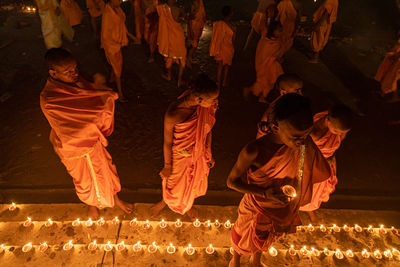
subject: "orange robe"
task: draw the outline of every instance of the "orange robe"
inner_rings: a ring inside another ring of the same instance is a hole
[[[193,204],[195,198],[206,194],[208,183],[209,168],[207,163],[211,160],[211,156],[210,151],[206,144],[207,137],[215,123],[215,107],[207,108],[198,106],[192,116],[184,122],[175,125],[173,134],[172,157],[172,174],[168,178],[164,177],[160,174],[163,179],[162,183],[163,191],[163,199],[170,209],[178,213],[183,214],[190,210]]]
[[[194,19],[190,20],[188,26],[189,24],[189,39],[191,46],[197,48],[199,41],[203,31],[203,28],[206,22],[206,15],[203,0],[199,0],[199,6],[195,15]]]
[[[174,61],[184,66],[186,63],[186,54],[187,52],[185,42],[185,36],[181,24],[176,21],[175,20],[172,15],[170,7],[167,4],[157,5],[157,12],[159,16],[159,27],[157,41],[158,45],[159,53],[165,57],[166,61],[166,67],[169,69]]]
[[[51,127],[50,140],[56,152],[69,173],[73,178],[77,195],[83,203],[101,208],[114,206],[114,195],[121,190],[120,184],[116,169],[109,154],[105,148],[108,144],[106,137],[112,134],[114,126],[114,101],[118,98],[115,92],[108,90],[96,90],[86,81],[81,78],[80,82],[83,88],[57,81],[49,78],[40,96],[40,106]]]
[[[210,44],[210,56],[213,56],[216,61],[222,61],[222,65],[232,65],[232,61],[234,54],[234,47],[233,43],[234,31],[226,22],[222,21],[214,22],[213,27],[212,38]]]
[[[158,6],[158,0],[154,0],[152,5],[146,8],[145,13],[144,40],[148,43],[151,53],[154,53],[155,50],[157,45],[158,28],[159,20],[158,15],[156,9],[157,4]]]
[[[117,77],[121,77],[123,60],[122,57],[121,47],[128,45],[127,31],[125,23],[125,14],[123,10],[119,7],[115,10],[109,5],[111,4],[106,4],[102,18],[101,41],[101,45],[105,52],[106,57],[114,72]]]
[[[283,51],[286,52],[290,49],[293,44],[295,28],[296,28],[296,22],[298,14],[298,13],[291,0],[284,0],[279,3],[277,7],[278,11],[278,17],[280,22],[282,26],[282,35],[280,38],[282,43]]]
[[[317,30],[312,32],[311,39],[311,47],[314,52],[319,52],[324,48],[328,41],[332,25],[336,20],[337,18],[338,0],[326,0],[313,15],[313,20],[316,24],[325,12],[329,13],[328,14],[328,19],[327,24],[319,26]]]
[[[242,255],[251,255],[259,251],[267,251],[270,246],[278,237],[284,233],[295,231],[295,226],[301,224],[300,218],[298,213],[300,206],[310,202],[312,194],[313,184],[324,181],[329,178],[330,174],[329,166],[313,142],[311,138],[306,138],[303,164],[301,164],[301,159],[302,151],[301,147],[293,149],[283,145],[278,149],[270,160],[262,167],[254,171],[249,169],[247,173],[247,177],[248,183],[267,188],[273,187],[279,190],[282,185],[289,184],[297,188],[297,197],[292,200],[289,204],[283,205],[273,200],[263,198],[249,194],[245,194],[239,205],[238,212],[238,217],[231,231],[234,251]],[[301,183],[297,182],[301,179]]]
[[[104,10],[105,6],[105,4],[103,0],[86,0],[86,5],[88,9],[90,16],[94,18],[101,16]]]
[[[73,26],[81,24],[82,20],[82,11],[79,6],[78,3],[73,0],[61,0],[60,5],[60,7],[66,19],[71,26]]]
[[[388,52],[385,57],[383,61],[380,65],[375,76],[376,81],[380,82],[383,94],[388,94],[397,90],[397,82],[400,78],[400,44],[396,44],[392,51]]]
[[[281,65],[277,60],[283,56],[283,51],[281,42],[275,38],[267,38],[264,34],[260,39],[257,46],[255,59],[256,81],[251,87],[251,92],[256,96],[260,96],[266,97],[269,93],[274,87],[276,81],[279,76],[284,73]]]
[[[315,210],[319,208],[322,202],[327,202],[329,199],[329,195],[335,190],[335,186],[338,182],[336,174],[336,160],[334,154],[339,147],[341,143],[341,137],[338,135],[332,133],[328,130],[326,134],[318,139],[318,140],[313,138],[313,140],[321,152],[323,156],[327,159],[332,157],[332,161],[329,163],[331,172],[331,175],[329,179],[323,182],[314,185],[312,199],[310,203],[306,205],[301,207],[300,210],[305,211],[311,211]],[[318,113],[314,117],[314,123],[320,120],[325,120],[328,115],[328,111]]]
[[[266,18],[265,13],[258,11],[256,11],[253,15],[251,22],[251,26],[254,30],[255,31],[259,34],[261,34],[263,28],[264,29],[266,26]]]

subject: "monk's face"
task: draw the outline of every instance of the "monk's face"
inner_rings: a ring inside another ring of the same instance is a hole
[[[218,103],[219,91],[216,92],[207,94],[204,94],[198,97],[198,104],[203,107],[207,108],[218,105]]]
[[[290,93],[294,93],[302,95],[302,91],[303,83],[297,82],[282,82],[279,84],[280,90],[280,94],[282,95]]]
[[[296,148],[301,146],[309,135],[312,129],[312,126],[304,130],[299,130],[292,125],[288,120],[282,120],[284,121],[279,121],[277,125],[274,128],[274,133],[278,135],[282,142],[286,145],[291,148]]]
[[[68,62],[66,62],[63,64],[57,65],[49,69],[49,73],[52,78],[66,83],[75,83],[78,81],[79,77],[79,72],[77,67],[77,63],[75,60]]]
[[[344,127],[343,127],[338,119],[327,116],[326,120],[326,124],[329,130],[332,134],[334,134],[342,136],[347,134],[350,130],[351,129],[344,129]]]
[[[119,7],[122,1],[123,0],[111,0],[110,3],[111,6],[114,7]]]

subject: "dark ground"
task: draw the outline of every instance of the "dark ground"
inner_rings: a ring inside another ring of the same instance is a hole
[[[357,122],[337,153],[339,183],[331,201],[322,207],[339,208],[398,209],[400,203],[398,193],[400,186],[400,125],[389,125],[391,121],[400,120],[400,103],[388,104],[378,97],[379,85],[372,79],[385,52],[393,46],[396,29],[399,25],[399,13],[394,1],[340,1],[338,22],[334,25],[333,38],[321,55],[321,64],[308,65],[309,43],[305,37],[297,38],[283,65],[286,72],[295,72],[305,80],[305,95],[311,98],[315,112],[327,109],[331,104],[340,101],[352,106],[358,113]],[[19,202],[79,202],[74,193],[72,181],[54,152],[48,139],[49,125],[40,111],[39,96],[47,77],[46,66],[43,57],[45,50],[43,41],[40,37],[40,18],[11,12],[1,12],[0,44],[10,38],[14,40],[12,44],[0,50],[0,119],[2,123],[0,130],[0,186],[6,201],[13,200]],[[163,67],[162,57],[158,57],[155,63],[147,64],[146,46],[130,44],[124,51],[123,89],[130,101],[126,103],[117,102],[115,131],[109,139],[110,143],[108,148],[118,169],[126,200],[156,202],[161,198],[160,189],[161,181],[158,175],[162,165],[162,118],[168,103],[180,94],[174,82],[168,83],[160,77]],[[217,19],[220,7],[229,2],[236,10],[234,18],[238,26],[235,57],[230,76],[230,87],[221,92],[220,103],[213,138],[213,151],[217,162],[209,177],[210,195],[199,201],[206,204],[218,199],[224,204],[237,204],[240,196],[229,192],[224,182],[242,146],[255,136],[257,122],[265,108],[264,104],[257,103],[255,99],[244,101],[241,96],[241,89],[254,81],[254,57],[256,37],[247,53],[241,50],[249,29],[248,23],[255,8],[256,1],[243,7],[244,1],[211,1],[205,1],[209,20]],[[89,15],[85,13],[83,25],[77,28],[75,42],[65,44],[79,60],[82,75],[88,77],[98,72],[108,75],[108,67],[102,50],[96,49],[89,24]],[[208,45],[212,30],[208,25],[204,31],[193,69],[185,72],[187,80],[203,71],[215,79],[216,67],[214,62],[208,55]],[[312,0],[304,1],[304,15],[310,16],[315,8]],[[30,22],[31,26],[18,29],[17,24],[21,20]],[[132,31],[132,20],[128,15],[128,27]]]

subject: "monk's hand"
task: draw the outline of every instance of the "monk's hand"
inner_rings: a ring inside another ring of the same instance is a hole
[[[215,164],[215,160],[212,156],[211,158],[207,163],[207,164],[209,168],[213,168]]]
[[[288,204],[290,202],[290,198],[289,198],[284,194],[282,190],[276,190],[276,189],[272,187],[267,189],[264,192],[264,196],[265,198],[274,200],[284,205]]]
[[[172,166],[170,165],[165,165],[161,172],[162,176],[166,178],[168,178],[172,173]]]

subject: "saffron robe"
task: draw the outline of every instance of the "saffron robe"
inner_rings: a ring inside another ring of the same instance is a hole
[[[154,53],[157,45],[158,27],[159,22],[159,18],[156,9],[157,4],[158,6],[158,0],[153,0],[153,4],[145,9],[145,19],[144,34],[144,38],[147,43],[148,43],[151,53]]]
[[[234,54],[234,44],[233,46],[234,31],[226,22],[222,21],[214,22],[213,27],[212,38],[210,44],[210,56],[213,56],[216,61],[222,61],[222,65],[232,65],[232,61]]]
[[[313,142],[311,138],[306,138],[303,154],[301,147],[295,149],[282,145],[265,165],[256,170],[249,169],[247,173],[247,179],[249,184],[253,184],[265,188],[273,187],[280,191],[281,186],[288,184],[296,188],[297,196],[292,201],[287,204],[283,204],[271,199],[259,197],[251,194],[245,194],[239,205],[238,211],[239,215],[231,231],[233,247],[236,252],[242,255],[251,255],[259,251],[267,251],[270,246],[278,237],[284,233],[295,231],[295,226],[301,224],[300,218],[298,212],[300,206],[307,204],[311,200],[313,184],[324,181],[329,178],[330,174],[329,166],[319,150]],[[300,159],[303,158],[303,165]]]
[[[185,121],[174,126],[173,134],[172,155],[172,174],[167,178],[160,174],[163,179],[162,183],[163,193],[163,199],[170,209],[178,213],[183,214],[190,210],[193,204],[195,198],[206,194],[208,183],[209,167],[207,163],[211,160],[210,150],[206,145],[207,136],[215,124],[215,107],[206,108],[198,106],[190,118]]]
[[[60,5],[62,11],[66,19],[71,26],[73,26],[81,24],[83,15],[78,3],[73,0],[61,0]]]
[[[188,25],[189,27],[189,39],[191,46],[197,48],[199,41],[203,31],[203,28],[206,22],[206,15],[203,0],[199,0],[199,6],[196,12],[194,19],[190,20]]]
[[[392,51],[388,52],[379,67],[375,76],[376,81],[380,82],[381,86],[381,90],[383,94],[388,94],[397,90],[397,82],[400,78],[400,44],[396,44]]]
[[[103,0],[86,0],[86,5],[88,9],[90,16],[94,18],[101,16],[104,10],[105,6],[105,4]]]
[[[77,195],[81,201],[89,205],[101,208],[114,206],[114,196],[121,188],[115,165],[112,162],[111,157],[105,148],[108,144],[106,137],[112,134],[114,126],[114,103],[117,98],[117,94],[110,90],[95,90],[88,82],[81,78],[79,82],[83,88],[73,85],[60,82],[49,78],[40,96],[40,106],[51,127],[50,140],[56,152],[69,173],[73,178]]]
[[[311,39],[311,47],[314,52],[318,52],[322,50],[326,45],[329,39],[330,32],[333,24],[337,18],[338,0],[326,0],[318,9],[313,15],[313,19],[314,23],[317,23],[326,11],[328,15],[328,20],[326,24],[322,24],[317,30],[312,32]]]
[[[279,3],[277,7],[278,11],[278,18],[282,26],[282,34],[280,38],[281,44],[282,42],[283,52],[285,53],[292,47],[294,38],[294,34],[296,26],[296,22],[298,14],[298,13],[291,0],[284,0]]]
[[[125,22],[126,17],[124,11],[119,7],[115,10],[109,5],[111,4],[106,4],[102,18],[101,43],[102,48],[104,49],[107,60],[112,67],[116,77],[121,77],[123,60],[122,57],[121,47],[128,45],[127,31],[126,27]]]

